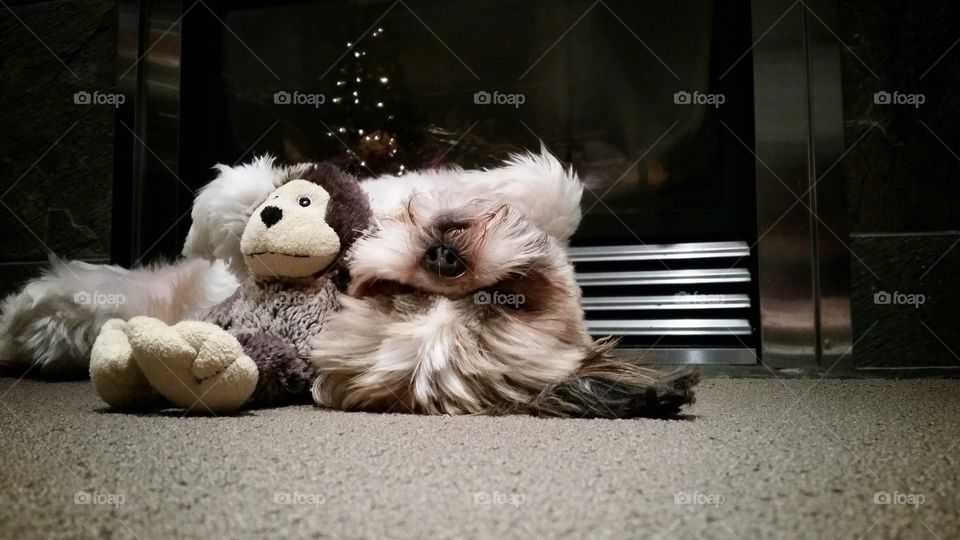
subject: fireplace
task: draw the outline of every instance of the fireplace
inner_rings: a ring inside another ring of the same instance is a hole
[[[361,176],[447,165],[484,168],[512,153],[545,147],[578,170],[586,185],[583,223],[570,248],[593,332],[622,336],[619,351],[659,363],[707,363],[737,366],[814,367],[840,358],[850,348],[848,269],[831,233],[844,232],[843,209],[834,207],[845,192],[825,168],[843,149],[836,45],[810,15],[831,18],[832,2],[809,2],[810,10],[793,9],[785,2],[683,0],[651,4],[616,0],[521,3],[504,0],[473,0],[466,2],[357,0],[321,2],[121,2],[119,62],[120,85],[128,97],[118,118],[113,243],[116,262],[176,253],[189,226],[189,206],[195,191],[212,177],[212,163],[238,163],[268,151],[285,161],[332,160]],[[809,207],[817,208],[818,220],[810,220]]]

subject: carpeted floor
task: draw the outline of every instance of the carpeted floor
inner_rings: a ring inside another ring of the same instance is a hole
[[[520,417],[425,417],[340,413],[301,407],[255,411],[239,417],[183,418],[171,413],[137,416],[105,412],[87,383],[44,383],[0,378],[0,497],[0,529],[4,538],[376,538],[765,538],[956,538],[960,527],[960,380],[709,380],[703,385],[698,402],[684,421],[555,420]],[[887,492],[893,504],[874,503]]]

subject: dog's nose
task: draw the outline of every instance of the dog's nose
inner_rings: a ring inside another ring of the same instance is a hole
[[[466,269],[461,254],[457,251],[442,244],[429,248],[423,258],[423,265],[426,270],[441,277],[448,278],[453,278],[462,275]]]
[[[260,215],[261,219],[267,228],[272,226],[281,220],[282,216],[282,211],[280,208],[273,206],[267,206],[261,211]]]

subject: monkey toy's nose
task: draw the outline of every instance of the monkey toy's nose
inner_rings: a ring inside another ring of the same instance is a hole
[[[280,221],[282,217],[282,211],[280,208],[273,206],[267,206],[261,211],[260,216],[262,221],[265,225],[268,228]]]
[[[426,270],[433,274],[446,278],[453,278],[458,277],[464,273],[467,269],[460,253],[453,249],[441,244],[429,248],[424,255],[422,264]]]

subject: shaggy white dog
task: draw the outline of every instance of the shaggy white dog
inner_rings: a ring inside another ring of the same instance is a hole
[[[126,319],[140,315],[156,317],[168,323],[198,317],[231,294],[239,284],[233,271],[243,265],[239,238],[249,216],[263,198],[289,176],[298,174],[303,166],[279,166],[268,156],[238,167],[218,165],[219,176],[198,193],[191,216],[192,224],[183,251],[184,257],[176,262],[129,270],[115,266],[54,262],[47,272],[4,300],[0,317],[0,370],[50,377],[78,376],[87,372],[90,348],[103,323],[112,318]],[[456,168],[416,172],[401,176],[384,176],[363,182],[376,216],[394,215],[397,207],[416,193],[432,193],[467,201],[478,198],[505,202],[564,246],[579,224],[582,186],[577,176],[542,148],[540,153],[514,156],[501,167],[483,171],[467,171]]]

